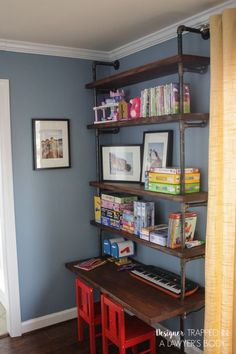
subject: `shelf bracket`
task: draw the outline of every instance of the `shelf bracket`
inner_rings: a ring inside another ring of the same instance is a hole
[[[102,129],[98,130],[100,131],[100,134],[118,134],[120,132],[120,128],[112,128],[108,129]]]
[[[191,128],[202,128],[207,126],[207,122],[206,121],[203,121],[199,122],[184,122],[184,129]]]
[[[194,207],[200,207],[204,206],[207,207],[207,202],[205,201],[201,202],[189,202],[185,204],[185,205],[187,209]]]

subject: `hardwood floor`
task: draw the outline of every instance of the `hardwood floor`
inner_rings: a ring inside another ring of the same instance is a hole
[[[89,343],[87,339],[84,343],[78,343],[76,335],[76,320],[72,320],[66,322],[39,330],[26,334],[18,338],[12,338],[8,337],[0,339],[0,354],[89,354]],[[162,346],[157,351],[158,354],[177,354],[181,352],[174,348],[164,348]],[[101,342],[98,338],[97,342],[98,354],[102,354],[101,346]],[[117,349],[111,346],[110,351],[111,354],[118,353]]]

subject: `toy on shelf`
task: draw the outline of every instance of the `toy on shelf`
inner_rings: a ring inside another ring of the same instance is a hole
[[[132,261],[128,259],[128,256],[134,255],[134,242],[132,241],[125,241],[121,242],[114,242],[111,246],[111,256],[119,260],[115,263],[118,265],[122,265],[127,264],[131,262]]]
[[[141,102],[140,97],[136,97],[132,99],[131,98],[130,103],[131,103],[130,114],[131,119],[135,119],[140,117],[140,108]]]
[[[130,118],[130,111],[131,105],[128,101],[127,103],[123,98],[119,103],[118,110],[118,114],[119,120],[126,120]]]
[[[124,91],[122,89],[120,90],[114,91],[110,91],[110,96],[109,98],[105,98],[101,105],[96,107],[92,107],[95,113],[95,122],[93,123],[98,123],[110,121],[117,121],[118,119],[118,112],[119,102],[123,99],[124,95]]]

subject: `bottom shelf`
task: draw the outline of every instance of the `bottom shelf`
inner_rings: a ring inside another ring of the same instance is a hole
[[[114,264],[109,262],[91,271],[86,271],[76,268],[75,265],[81,261],[74,261],[76,262],[65,263],[67,268],[99,291],[107,294],[139,318],[153,326],[159,322],[182,314],[201,309],[204,305],[204,289],[200,288],[196,293],[187,297],[183,300],[176,299],[130,276],[128,271],[118,271],[118,267]]]

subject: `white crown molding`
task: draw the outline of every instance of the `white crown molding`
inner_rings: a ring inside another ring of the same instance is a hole
[[[164,42],[177,36],[177,29],[179,25],[184,25],[189,27],[193,27],[197,28],[204,24],[208,23],[210,16],[215,14],[220,13],[225,9],[236,5],[236,0],[231,0],[219,5],[197,14],[191,17],[182,20],[164,28],[156,32],[150,34],[139,39],[126,44],[109,52],[109,58],[111,61],[119,59],[156,45]]]
[[[67,47],[52,45],[37,43],[33,43],[29,42],[0,39],[0,50],[14,52],[45,55],[62,57],[83,59],[92,60],[98,60],[107,61],[109,60],[109,56],[108,52],[77,48]]]
[[[92,60],[111,61],[122,58],[161,43],[176,37],[176,31],[178,26],[182,24],[191,27],[198,27],[208,22],[210,16],[222,12],[224,9],[236,6],[236,0],[231,0],[190,17],[143,37],[137,40],[130,42],[111,51],[99,51],[80,48],[66,47],[46,44],[0,39],[0,50],[7,51],[24,53],[45,55],[72,58]]]

